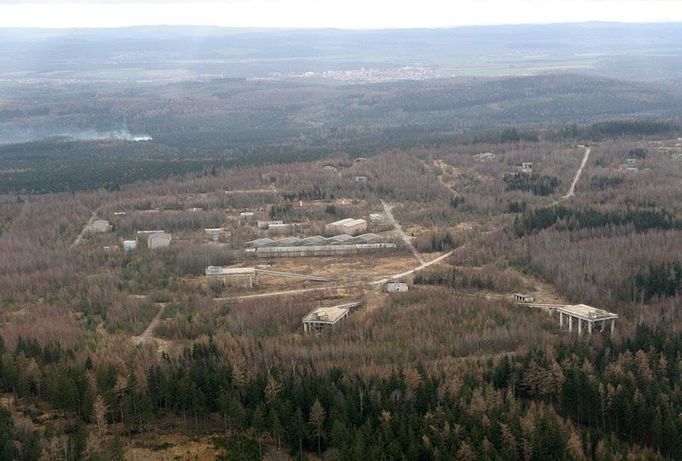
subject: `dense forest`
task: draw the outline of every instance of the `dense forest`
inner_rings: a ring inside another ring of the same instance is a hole
[[[675,459],[682,456],[682,425],[678,416],[682,410],[682,396],[676,383],[682,376],[680,335],[662,326],[655,329],[639,326],[633,339],[617,344],[608,339],[591,345],[579,340],[548,349],[533,349],[524,355],[463,362],[453,370],[397,367],[388,377],[363,380],[346,370],[334,369],[320,375],[275,368],[248,377],[221,355],[212,340],[189,348],[177,359],[166,358],[161,365],[152,367],[141,376],[126,367],[94,362],[91,358],[55,344],[41,345],[34,341],[19,341],[13,351],[2,348],[0,379],[2,390],[28,401],[48,401],[53,408],[73,417],[67,443],[72,459],[112,459],[114,446],[93,453],[82,427],[92,421],[103,434],[110,424],[122,423],[129,431],[138,431],[171,414],[181,418],[187,431],[200,431],[208,425],[220,424],[225,432],[220,443],[225,459],[260,459],[264,443],[282,445],[293,455],[305,452],[319,453],[334,459],[572,459],[614,459],[629,453],[649,460],[661,455]],[[12,425],[2,413],[4,423],[0,427],[1,450],[21,459],[37,459],[36,445],[41,435]]]

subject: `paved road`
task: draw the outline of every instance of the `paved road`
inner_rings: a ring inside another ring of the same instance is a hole
[[[133,341],[138,345],[144,344],[146,340],[152,336],[153,332],[165,310],[167,303],[156,303],[161,307],[155,317],[153,318],[148,326],[141,335],[137,337],[133,337]]]
[[[394,217],[392,213],[392,206],[389,206],[385,201],[381,200],[384,211],[388,218],[395,228],[400,234],[403,240],[408,246],[411,250],[418,262],[423,265],[425,262],[421,255],[417,251],[415,247],[414,247],[410,238],[403,230],[401,226]]]
[[[585,147],[585,153],[583,157],[582,161],[579,167],[567,193],[560,199],[564,200],[568,199],[574,195],[575,187],[589,158],[591,151],[591,147]]]

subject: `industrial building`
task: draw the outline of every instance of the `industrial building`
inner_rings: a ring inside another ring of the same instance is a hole
[[[275,224],[270,224],[268,228],[268,232],[275,234],[288,234],[296,231],[299,225],[291,223],[283,224],[285,223],[277,223]]]
[[[343,233],[353,235],[367,230],[367,224],[366,220],[362,219],[347,218],[325,225],[325,232],[329,234],[339,233]]]
[[[407,292],[409,288],[408,287],[407,283],[399,281],[391,281],[386,284],[386,291],[389,293],[403,292]]]
[[[112,227],[107,220],[100,219],[92,222],[88,228],[88,231],[94,233],[105,233],[111,231]]]
[[[557,306],[556,310],[559,314],[560,318],[560,328],[564,328],[564,317],[567,317],[568,327],[568,331],[572,332],[574,327],[574,323],[577,323],[577,329],[579,336],[583,331],[583,324],[586,331],[591,335],[597,326],[603,332],[608,324],[611,333],[613,333],[615,326],[615,321],[618,317],[616,313],[611,313],[605,310],[582,304],[576,305]]]
[[[526,173],[532,173],[533,171],[533,162],[522,162],[521,165],[521,172]]]
[[[318,235],[305,238],[300,238],[292,236],[276,240],[266,238],[256,239],[246,243],[246,253],[254,253],[260,257],[273,256],[327,256],[351,254],[359,254],[370,250],[392,248],[397,248],[394,243],[383,243],[379,234],[367,233],[354,237],[347,234],[341,234],[328,238]]]
[[[369,214],[370,222],[374,223],[378,223],[383,221],[384,217],[383,213],[371,213],[370,216]]]
[[[147,240],[147,244],[148,248],[155,250],[156,249],[167,248],[170,244],[172,239],[171,234],[164,232],[158,232],[156,233],[152,233],[148,236]]]
[[[368,180],[367,176],[355,176],[354,180],[358,183],[367,183],[368,181]]]

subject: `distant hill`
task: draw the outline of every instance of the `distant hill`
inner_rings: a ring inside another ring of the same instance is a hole
[[[228,29],[212,27],[140,27],[116,29],[45,30],[39,29],[1,29],[0,77],[13,79],[34,77],[56,79],[103,80],[177,80],[212,77],[267,77],[274,73],[283,74],[366,68],[381,69],[423,65],[441,76],[492,76],[533,74],[562,71],[587,73],[632,80],[654,80],[678,78],[682,75],[682,26],[678,24],[581,23],[573,24],[465,27],[446,29],[376,30],[365,31],[319,30]]]

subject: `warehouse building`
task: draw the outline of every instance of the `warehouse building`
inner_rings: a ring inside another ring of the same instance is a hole
[[[366,220],[362,219],[347,218],[325,225],[325,232],[330,234],[339,233],[343,233],[353,235],[363,232],[367,230],[367,224]]]

